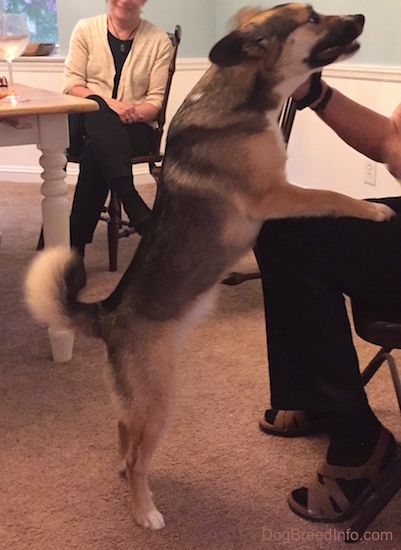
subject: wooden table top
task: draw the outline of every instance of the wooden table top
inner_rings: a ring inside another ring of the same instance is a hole
[[[7,99],[0,100],[0,119],[4,117],[14,117],[43,114],[53,114],[95,111],[99,109],[98,105],[95,101],[64,94],[53,92],[18,84],[14,84],[15,93],[23,98],[29,99],[27,101],[23,101],[13,104]]]

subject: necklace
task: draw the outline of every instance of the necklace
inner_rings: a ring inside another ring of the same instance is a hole
[[[127,42],[131,39],[138,28],[140,24],[141,20],[136,26],[125,39],[120,38],[120,37],[116,29],[112,19],[110,15],[109,19],[110,23],[115,35],[121,43],[120,44],[120,51],[121,53],[125,53],[126,49],[126,42]]]

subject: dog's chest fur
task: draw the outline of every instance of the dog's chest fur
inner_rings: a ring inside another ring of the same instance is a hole
[[[136,311],[148,318],[163,320],[180,317],[195,299],[216,284],[241,256],[252,246],[264,220],[259,208],[271,188],[285,180],[285,149],[277,121],[281,98],[271,90],[265,90],[266,104],[257,100],[255,106],[254,72],[237,68],[222,70],[212,67],[187,98],[171,123],[166,145],[166,153],[153,213],[148,230],[143,237],[133,261],[123,278],[125,291],[132,295]],[[120,302],[120,293],[118,289],[108,306]],[[264,79],[262,85],[267,86],[268,79]],[[265,105],[272,105],[266,112]]]
[[[217,68],[213,66],[195,87],[172,120],[167,141],[164,175],[167,181],[176,179],[177,185],[188,185],[192,187],[217,191],[220,187],[230,194],[243,190],[246,181],[252,180],[252,184],[247,187],[247,193],[256,197],[268,187],[266,178],[283,176],[286,157],[284,145],[277,121],[282,99],[273,88],[273,76],[263,76],[260,69],[252,65],[244,67]],[[197,177],[193,177],[195,171]],[[180,178],[176,178],[179,172]]]

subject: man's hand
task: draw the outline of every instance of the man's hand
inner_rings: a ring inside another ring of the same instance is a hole
[[[321,72],[312,73],[306,81],[293,92],[292,97],[294,99],[295,105],[298,110],[301,110],[307,107],[311,107],[313,109],[320,104],[328,88],[327,84],[323,82],[321,78],[322,74]]]
[[[393,113],[390,118],[391,124],[391,129],[389,136],[384,145],[384,153],[385,161],[391,174],[398,179],[401,180],[401,105],[400,103]]]
[[[309,93],[311,85],[311,79],[313,75],[310,75],[305,82],[298,87],[292,94],[291,96],[294,100],[298,101],[303,99]]]

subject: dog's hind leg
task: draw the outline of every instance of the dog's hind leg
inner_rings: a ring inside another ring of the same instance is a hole
[[[176,382],[175,377],[175,366],[177,357],[186,340],[189,329],[213,306],[215,290],[211,290],[198,299],[181,319],[162,325],[147,327],[142,322],[143,334],[141,341],[142,345],[128,354],[125,367],[126,385],[130,387],[130,399],[122,403],[119,427],[120,443],[120,452],[125,453],[126,473],[129,482],[133,500],[133,511],[136,522],[143,527],[155,530],[164,527],[164,518],[154,505],[148,482],[151,458],[170,425],[175,405]]]
[[[129,446],[129,439],[128,430],[127,426],[123,420],[118,420],[118,443],[119,447],[118,449],[120,458],[122,462],[119,472],[122,477],[125,477],[126,473],[126,462],[125,460],[128,452]]]
[[[136,522],[143,527],[155,530],[165,526],[162,514],[156,509],[148,483],[151,459],[161,440],[167,431],[173,414],[175,402],[175,369],[176,347],[170,332],[170,337],[162,338],[159,333],[159,339],[151,342],[147,351],[144,345],[135,360],[136,365],[140,366],[141,375],[135,377],[131,400],[124,408],[119,426],[120,444],[120,452],[125,453],[126,475],[130,486],[133,502],[133,512]]]
[[[163,528],[165,525],[163,516],[157,509],[154,504],[148,482],[151,459],[167,429],[171,415],[171,403],[163,403],[164,399],[155,399],[148,403],[146,418],[139,433],[137,422],[134,418],[135,428],[128,427],[128,446],[125,458],[127,478],[129,482],[133,500],[133,512],[136,522],[143,527],[154,530]]]
[[[148,482],[151,458],[161,438],[158,434],[152,434],[150,426],[146,426],[141,440],[137,448],[131,444],[126,457],[127,472],[133,500],[133,512],[136,521],[140,526],[154,530],[160,529],[165,526],[163,515],[157,509],[153,501]]]

